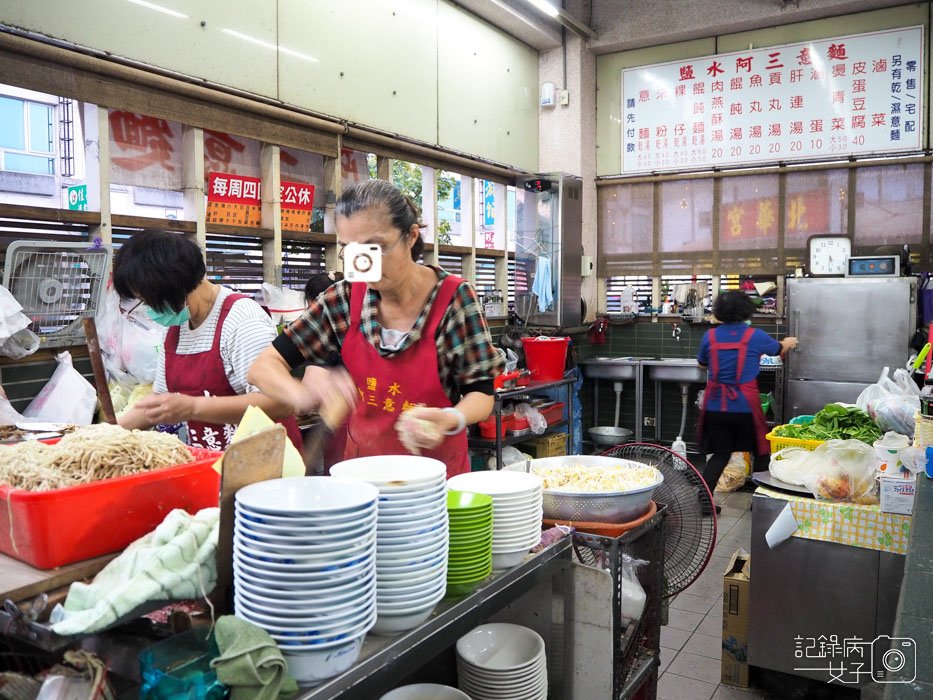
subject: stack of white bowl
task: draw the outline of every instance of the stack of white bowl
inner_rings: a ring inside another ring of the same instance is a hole
[[[338,463],[331,468],[331,476],[365,481],[379,488],[378,527],[376,559],[378,617],[372,630],[373,634],[396,635],[418,626],[430,616],[436,605],[445,596],[448,552],[448,521],[444,463],[430,458],[405,455],[356,458]]]
[[[479,471],[457,475],[448,480],[448,488],[454,490],[488,494],[493,498],[492,567],[494,571],[509,569],[521,563],[528,551],[540,542],[543,511],[543,482],[537,475],[511,471]]]
[[[474,700],[546,700],[548,686],[545,644],[541,636],[529,628],[505,623],[490,623],[478,627],[459,639],[456,646],[459,687]]]
[[[323,477],[304,477],[261,482],[245,487],[236,493],[233,566],[235,590],[234,614],[266,630],[282,649],[290,674],[302,683],[320,683],[347,670],[358,659],[363,639],[376,622],[376,583],[375,568],[377,507],[378,490],[366,483]]]

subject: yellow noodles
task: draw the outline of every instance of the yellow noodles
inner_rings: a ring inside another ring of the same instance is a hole
[[[533,472],[542,478],[545,489],[568,492],[591,493],[620,493],[652,485],[660,481],[660,473],[656,468],[646,465],[620,465],[587,467],[580,464],[569,464],[533,467]]]
[[[151,431],[126,430],[116,425],[101,424],[79,428],[65,436],[55,445],[29,441],[9,446],[0,446],[0,483],[31,491],[44,491],[162,468],[192,461],[191,452],[174,436]]]

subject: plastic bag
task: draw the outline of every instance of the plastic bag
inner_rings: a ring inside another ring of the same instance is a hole
[[[715,488],[715,492],[729,493],[741,488],[745,483],[748,470],[748,460],[745,452],[736,452],[731,454],[730,458]]]
[[[527,403],[519,403],[514,410],[514,415],[518,418],[524,418],[528,420],[529,426],[532,432],[537,435],[543,434],[547,428],[547,421],[538,410]]]
[[[524,464],[527,459],[531,459],[531,456],[523,453],[514,446],[507,446],[502,449],[502,469],[512,471],[524,471],[525,466]],[[492,463],[491,470],[496,470],[496,459],[494,455],[489,461]]]
[[[131,302],[123,302],[112,288],[108,288],[104,301],[95,318],[99,343],[108,377],[121,381],[125,380],[123,375],[127,375],[140,384],[150,384],[154,382],[159,354],[163,351],[164,340],[167,329],[151,321],[145,313],[145,307],[139,307],[132,313],[122,310],[120,306]]]
[[[0,354],[13,359],[20,359],[35,352],[38,348],[40,343],[39,337],[27,328],[32,321],[22,312],[22,306],[5,287],[0,286]]]
[[[56,356],[58,366],[49,381],[39,392],[23,413],[25,417],[53,423],[68,423],[76,425],[90,425],[93,419],[97,401],[97,395],[94,386],[83,377],[73,366],[71,355],[66,351]]]
[[[787,447],[771,455],[769,471],[776,478],[788,484],[802,486],[807,482],[811,466],[814,462],[811,459],[813,452],[799,447]]]
[[[639,621],[644,610],[646,602],[646,594],[637,576],[637,567],[649,564],[647,561],[635,559],[623,553],[619,572],[620,610],[621,621],[626,627]]]
[[[877,504],[879,499],[875,477],[877,460],[873,447],[858,440],[828,440],[814,450],[810,459],[813,463],[808,465],[805,486],[814,494],[817,499],[865,504]]]
[[[885,367],[877,383],[869,386],[861,392],[856,402],[857,406],[866,412],[883,431],[893,431],[913,438],[915,425],[914,420],[915,415],[920,408],[919,390],[908,371],[902,368],[895,369],[892,378],[888,376],[889,368]]]
[[[262,292],[264,305],[268,310],[273,321],[276,326],[296,320],[306,308],[305,300],[303,291],[280,287],[267,283],[262,283]]]

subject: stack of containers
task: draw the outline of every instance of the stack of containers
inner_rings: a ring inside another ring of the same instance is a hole
[[[535,631],[518,625],[502,623],[492,623],[479,626],[459,639],[456,646],[459,687],[474,700],[546,700],[548,687],[547,666],[544,641]]]
[[[448,560],[447,583],[447,594],[452,597],[468,595],[492,572],[493,501],[489,495],[456,491],[447,491],[447,505],[450,531],[449,538],[450,546]]]
[[[378,490],[373,486],[352,481],[322,477],[306,477],[260,482],[243,488],[236,493],[233,566],[235,587],[234,614],[266,630],[282,649],[290,674],[303,683],[319,683],[348,669],[358,658],[364,637],[376,622],[376,531]]]
[[[456,490],[486,494],[492,497],[493,505],[492,570],[497,571],[508,569],[521,563],[528,551],[540,542],[543,511],[543,482],[537,475],[511,471],[494,471],[490,472],[474,472],[457,475],[448,480],[448,488]]]
[[[397,635],[418,626],[430,616],[435,606],[445,596],[448,552],[448,521],[444,463],[429,458],[404,455],[367,457],[342,461],[331,468],[332,477],[362,480],[378,488],[378,518],[376,558],[377,602],[378,617],[372,629],[374,634]]]

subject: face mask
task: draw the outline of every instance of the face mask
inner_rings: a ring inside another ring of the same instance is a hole
[[[751,326],[752,324],[752,323],[751,319],[749,319],[744,322],[746,325]]]
[[[185,324],[190,320],[190,312],[186,305],[181,311],[177,312],[173,311],[170,307],[165,311],[157,311],[154,309],[149,309],[147,313],[152,320],[160,325],[167,327],[178,326]]]

